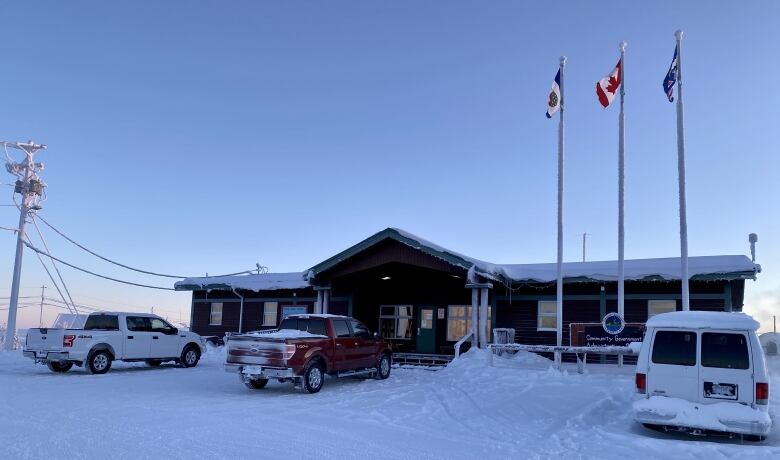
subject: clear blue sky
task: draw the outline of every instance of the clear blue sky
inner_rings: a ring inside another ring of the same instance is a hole
[[[668,103],[660,87],[674,50],[674,30],[683,28],[690,254],[748,254],[747,233],[759,233],[758,258],[764,269],[757,283],[747,282],[747,310],[765,320],[779,309],[780,277],[778,118],[780,91],[777,86],[780,5],[776,2],[656,2],[638,7],[630,2],[393,1],[271,2],[47,2],[3,3],[0,53],[4,67],[0,80],[0,139],[42,141],[51,147],[38,157],[47,164],[48,199],[41,214],[85,245],[125,263],[158,271],[197,275],[251,268],[257,260],[274,271],[303,270],[386,226],[400,227],[458,251],[494,262],[534,262],[555,260],[556,121],[544,118],[546,97],[561,54],[568,56],[566,83],[567,96],[565,260],[580,259],[580,233],[589,232],[588,258],[592,260],[617,258],[617,107],[601,109],[594,91],[595,82],[615,66],[620,39],[628,41],[625,69],[627,125],[626,256],[633,258],[679,255],[674,104]],[[153,291],[119,285],[63,269],[76,300],[109,308],[156,309],[174,320],[188,317],[190,294]],[[108,275],[170,286],[171,282],[113,269],[47,232],[50,250],[63,258]],[[25,258],[22,295],[38,295],[47,278],[30,252]],[[9,296],[14,235],[4,231],[0,243],[0,288]],[[17,218],[14,208],[0,206],[0,226],[14,226]],[[25,308],[19,325],[37,325],[37,308]],[[0,203],[11,203],[9,187]]]

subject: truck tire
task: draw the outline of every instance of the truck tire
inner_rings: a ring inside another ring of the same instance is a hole
[[[149,366],[154,367],[159,367],[162,363],[162,361],[160,360],[148,360],[144,362]]]
[[[324,383],[324,374],[323,367],[320,361],[315,359],[308,363],[303,374],[303,388],[306,392],[311,394],[319,392]]]
[[[391,356],[387,353],[383,353],[379,359],[377,365],[377,370],[374,374],[374,378],[379,380],[383,380],[388,378],[390,374],[391,370]]]
[[[47,366],[52,372],[59,373],[64,373],[71,369],[74,363],[70,362],[47,362]]]
[[[187,345],[182,352],[182,354],[179,361],[182,367],[189,368],[194,367],[198,364],[200,357],[200,353],[199,349],[195,346],[191,345]]]
[[[245,386],[250,389],[255,390],[261,389],[265,388],[268,382],[268,379],[253,379],[240,373],[240,379]]]
[[[105,350],[97,350],[89,355],[86,364],[87,371],[92,374],[105,374],[110,370],[113,359],[109,351]]]

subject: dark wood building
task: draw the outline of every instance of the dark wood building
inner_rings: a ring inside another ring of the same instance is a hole
[[[286,314],[321,312],[354,316],[393,342],[397,351],[430,354],[453,354],[455,343],[469,332],[474,324],[484,325],[483,339],[488,340],[491,328],[514,328],[516,342],[530,344],[556,344],[555,264],[490,264],[451,251],[401,230],[390,228],[376,234],[303,272],[186,279],[176,284],[176,290],[192,290],[191,329],[207,337],[233,332],[275,328]],[[573,323],[598,323],[607,313],[617,311],[617,261],[564,263],[563,342],[569,345],[569,326]],[[625,321],[642,324],[654,314],[681,309],[680,258],[625,260]],[[690,303],[692,310],[741,311],[746,280],[755,279],[761,268],[745,256],[689,257]],[[478,319],[478,309],[485,317]]]

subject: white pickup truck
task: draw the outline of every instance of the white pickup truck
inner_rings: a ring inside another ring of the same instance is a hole
[[[34,359],[36,363],[45,363],[52,372],[67,372],[73,365],[84,366],[87,371],[94,374],[103,374],[109,371],[113,360],[132,361],[144,361],[151,366],[157,366],[166,361],[174,361],[185,367],[193,367],[197,364],[204,349],[204,343],[199,335],[188,331],[180,331],[158,316],[144,313],[101,312],[89,315],[83,329],[64,329],[42,328],[29,329],[23,350],[24,356]]]

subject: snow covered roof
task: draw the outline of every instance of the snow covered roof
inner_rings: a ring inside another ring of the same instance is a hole
[[[181,281],[175,282],[174,288],[179,291],[210,289],[241,289],[253,291],[279,290],[282,289],[301,289],[310,287],[310,284],[305,280],[303,272],[290,272],[288,273],[270,273],[212,277],[199,277],[187,278]]]
[[[396,228],[389,228],[376,234],[319,264],[311,269],[314,275],[324,271],[385,239],[392,239],[469,271],[470,281],[475,281],[474,274],[506,284],[521,282],[549,282],[557,280],[557,269],[555,263],[520,264],[497,264],[484,261],[450,250],[404,230]],[[689,256],[689,274],[692,279],[754,279],[760,268],[745,255]],[[666,258],[638,259],[624,260],[624,274],[626,280],[681,280],[680,258],[676,257]],[[617,261],[572,262],[564,263],[563,270],[566,282],[583,281],[615,281],[618,277]]]
[[[691,328],[695,328],[753,330],[757,330],[760,324],[747,314],[741,313],[698,311],[678,311],[674,312],[665,313],[654,316],[647,321],[647,327]]]
[[[518,264],[498,264],[479,260],[451,250],[401,229],[387,228],[323,261],[305,272],[277,273],[216,277],[188,278],[174,284],[177,290],[222,289],[243,289],[255,291],[306,288],[311,286],[308,280],[314,280],[320,274],[387,239],[394,240],[467,271],[470,282],[479,282],[480,278],[499,282],[506,285],[517,283],[544,283],[556,281],[557,272],[555,263]],[[762,268],[743,255],[691,256],[688,260],[690,278],[711,280],[724,279],[754,279]],[[624,274],[626,280],[681,280],[680,257],[665,258],[635,259],[624,260]],[[617,261],[570,262],[563,263],[564,282],[599,281],[616,281],[618,277]]]

